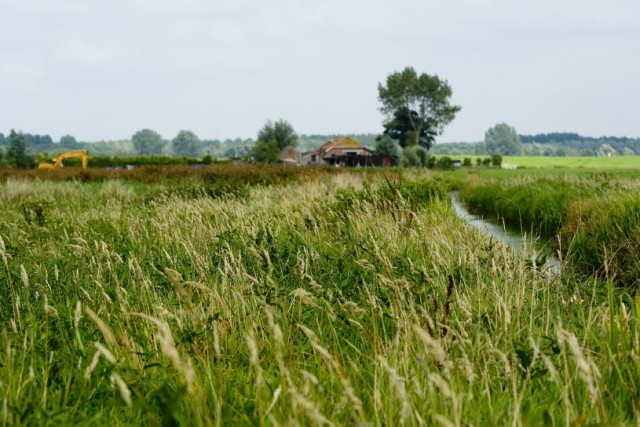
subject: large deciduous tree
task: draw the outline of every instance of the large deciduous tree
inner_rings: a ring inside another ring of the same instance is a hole
[[[150,129],[142,129],[134,134],[132,137],[132,142],[135,150],[141,155],[158,155],[162,154],[166,145],[166,141],[163,140],[160,134]]]
[[[437,135],[441,134],[445,126],[451,122],[461,107],[449,104],[452,93],[451,88],[447,81],[441,79],[436,75],[422,74],[418,75],[412,67],[407,67],[402,71],[393,73],[388,76],[385,85],[379,83],[378,90],[379,94],[378,98],[382,105],[380,109],[387,117],[384,124],[386,134],[397,140],[404,147],[412,145],[420,145],[427,149],[431,147]]]
[[[177,156],[196,158],[200,156],[202,147],[202,144],[199,138],[191,131],[182,130],[178,134],[172,141],[172,145],[173,153]]]
[[[259,132],[256,140],[266,142],[275,141],[279,149],[282,150],[288,146],[296,147],[298,142],[298,137],[291,124],[281,119],[275,122],[268,120],[262,129]]]
[[[485,132],[485,145],[488,153],[492,155],[517,155],[521,153],[522,149],[522,144],[519,136],[514,128],[504,123],[496,125]]]

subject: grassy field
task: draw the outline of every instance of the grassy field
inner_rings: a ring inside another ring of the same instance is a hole
[[[541,168],[545,169],[550,168],[559,168],[614,169],[640,169],[640,156],[615,156],[610,158],[606,157],[555,157],[533,156],[503,156],[503,166],[506,168]],[[483,159],[488,156],[462,155],[452,155],[451,158],[461,160],[470,158],[474,166],[477,158]]]
[[[576,168],[607,169],[640,168],[640,156],[615,156],[610,158],[606,157],[544,157],[522,156],[506,156],[503,160],[503,164],[508,165],[513,165],[518,167],[537,168]]]
[[[267,168],[237,179],[217,172],[180,181],[101,179],[47,181],[9,178],[0,184],[0,315],[3,339],[0,361],[1,418],[3,425],[279,425],[425,425],[534,425],[631,424],[638,421],[640,391],[640,297],[611,281],[571,273],[553,274],[485,237],[456,216],[446,195],[445,179],[423,171],[405,171],[390,175],[343,173],[290,175]]]

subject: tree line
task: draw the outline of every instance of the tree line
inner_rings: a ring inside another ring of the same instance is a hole
[[[599,156],[622,155],[640,155],[640,138],[618,137],[607,136],[597,137],[586,137],[577,133],[565,132],[544,133],[535,135],[527,135],[517,134],[514,129],[505,124],[500,124],[491,129],[485,136],[485,140],[469,143],[465,142],[442,144],[436,146],[432,149],[433,154],[446,155],[489,155],[493,154],[510,155],[541,156]],[[501,128],[497,133],[496,128]],[[511,128],[507,133],[506,128]]]
[[[201,139],[191,131],[183,131],[172,140],[167,140],[161,137],[159,133],[150,129],[142,129],[127,139],[114,141],[99,141],[91,142],[79,141],[71,135],[66,135],[55,141],[51,136],[28,133],[16,132],[24,136],[25,148],[25,155],[39,161],[51,161],[56,155],[66,151],[88,149],[93,160],[96,156],[105,157],[111,157],[132,158],[136,156],[175,157],[187,157],[196,159],[207,156],[213,159],[222,159],[245,158],[257,142],[255,138]],[[308,135],[302,134],[297,139],[296,148],[300,151],[313,151],[328,140],[335,139],[343,135],[333,134],[316,134]],[[7,151],[11,144],[9,135],[0,133],[0,167],[16,163],[7,159]],[[374,148],[377,134],[350,134],[368,148]]]

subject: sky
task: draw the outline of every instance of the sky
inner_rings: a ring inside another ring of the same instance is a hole
[[[640,0],[111,0],[0,0],[0,131],[6,135],[10,129],[36,134],[49,134],[56,140],[68,133],[80,141],[121,140],[146,127],[171,140],[181,129],[195,132],[201,139],[254,138],[267,120],[287,120],[299,134],[381,133],[384,116],[379,112],[378,87],[392,73],[408,67],[447,80],[453,90],[452,103],[463,107],[453,122],[447,126],[437,142],[479,141],[493,125],[505,122],[522,134],[574,131],[587,136],[640,136]]]

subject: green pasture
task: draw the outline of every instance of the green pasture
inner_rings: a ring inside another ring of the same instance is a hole
[[[503,165],[512,165],[517,167],[536,168],[579,168],[602,169],[640,168],[640,156],[625,156],[603,157],[544,157],[522,156],[508,156],[503,158]]]
[[[504,156],[502,164],[504,168],[562,168],[595,169],[640,169],[640,156],[589,157],[555,157],[533,156]],[[469,157],[475,167],[477,157],[483,159],[489,156],[461,155],[448,156],[455,160],[462,160]]]

